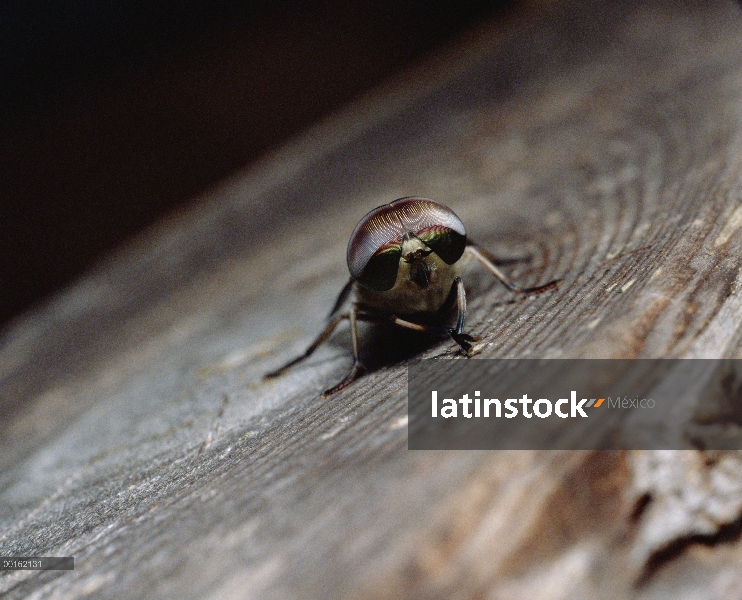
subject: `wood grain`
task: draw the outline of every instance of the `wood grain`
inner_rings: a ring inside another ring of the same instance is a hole
[[[346,390],[322,402],[318,394],[343,376],[350,364],[348,336],[340,333],[304,366],[266,384],[261,376],[301,350],[316,333],[345,279],[344,250],[350,230],[367,210],[402,195],[424,195],[452,206],[477,241],[500,256],[532,256],[507,268],[524,287],[563,277],[559,290],[516,301],[475,268],[466,275],[471,331],[484,336],[483,357],[742,357],[739,259],[742,242],[742,18],[737,3],[654,2],[560,2],[476,33],[291,143],[105,260],[76,285],[5,331],[0,352],[0,555],[75,555],[74,572],[17,572],[0,574],[0,590],[10,598],[589,598],[742,598],[742,457],[733,452],[407,452],[405,356],[454,356],[453,342],[425,344],[368,330],[364,350],[377,368]]]

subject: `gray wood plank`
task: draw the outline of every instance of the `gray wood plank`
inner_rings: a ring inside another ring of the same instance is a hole
[[[0,351],[0,555],[75,555],[74,572],[14,572],[0,575],[0,590],[10,598],[575,598],[742,597],[742,552],[738,533],[742,507],[742,462],[738,453],[407,452],[405,356],[456,356],[453,342],[421,347],[365,332],[366,351],[378,368],[342,392],[322,401],[318,394],[343,376],[350,364],[348,335],[340,333],[303,366],[267,383],[261,376],[299,352],[315,336],[347,275],[343,258],[349,233],[366,210],[402,195],[424,195],[452,205],[477,240],[500,256],[533,256],[507,269],[518,283],[531,286],[561,276],[559,290],[515,302],[484,274],[473,269],[466,275],[472,332],[485,336],[482,357],[740,357],[742,210],[742,17],[737,3],[715,2],[560,3],[474,34],[286,146],[107,258],[79,283],[5,330]]]

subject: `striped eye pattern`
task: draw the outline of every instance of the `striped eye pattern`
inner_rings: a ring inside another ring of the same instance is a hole
[[[350,238],[347,253],[348,266],[352,277],[362,285],[373,290],[386,291],[395,286],[401,256],[403,235],[410,233],[417,237],[447,264],[453,264],[462,256],[466,243],[466,233],[462,222],[448,207],[429,199],[418,197],[409,197],[399,199],[370,211],[357,225]]]

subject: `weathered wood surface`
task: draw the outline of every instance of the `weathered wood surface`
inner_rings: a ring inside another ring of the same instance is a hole
[[[74,572],[17,572],[0,574],[0,590],[9,598],[608,598],[742,598],[742,461],[737,453],[655,452],[407,452],[404,360],[390,361],[327,401],[318,394],[344,374],[350,363],[348,337],[340,334],[303,367],[265,384],[260,376],[300,350],[318,330],[345,277],[344,251],[349,231],[368,209],[402,195],[426,195],[451,205],[481,243],[502,256],[533,255],[533,261],[512,266],[511,273],[524,286],[564,277],[560,290],[514,303],[483,274],[468,274],[470,329],[485,336],[484,357],[740,357],[742,211],[742,15],[734,2],[576,3],[477,35],[315,129],[114,255],[78,284],[5,332],[0,358],[2,434],[0,452],[0,555],[75,555]],[[424,356],[453,355],[453,343],[441,342],[420,350]],[[383,359],[383,339],[366,349]],[[418,350],[410,346],[396,352],[399,359]]]

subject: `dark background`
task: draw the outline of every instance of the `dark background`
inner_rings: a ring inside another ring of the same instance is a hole
[[[201,1],[68,0],[40,1],[5,0],[0,7],[0,326],[81,274],[96,258],[168,211],[173,210],[321,116],[327,114],[481,20],[504,16],[515,9],[516,2],[503,0],[374,0],[362,3],[348,0],[238,2],[234,0]]]

